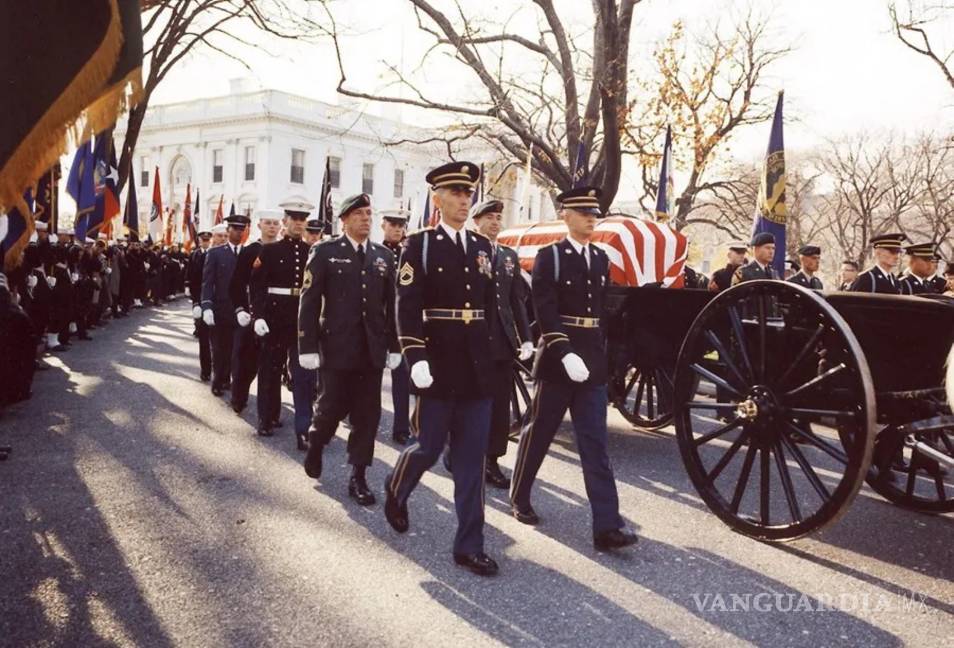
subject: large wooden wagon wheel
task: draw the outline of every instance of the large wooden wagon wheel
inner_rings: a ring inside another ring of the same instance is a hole
[[[648,430],[657,430],[667,425],[672,421],[673,405],[673,367],[633,363],[619,370],[613,377],[612,389],[614,406],[627,421],[636,426]]]
[[[869,368],[860,346],[844,319],[820,296],[793,284],[777,281],[746,282],[719,295],[698,314],[683,343],[677,365],[674,389],[676,431],[682,457],[694,486],[709,508],[734,530],[757,539],[771,541],[791,540],[815,531],[839,518],[859,491],[870,463],[874,439],[875,403]],[[706,397],[695,389],[696,378],[718,388],[716,397]]]

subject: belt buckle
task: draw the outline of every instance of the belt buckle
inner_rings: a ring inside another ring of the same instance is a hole
[[[473,311],[469,309],[465,309],[460,311],[461,315],[461,319],[462,319],[465,325],[470,323],[473,318]]]

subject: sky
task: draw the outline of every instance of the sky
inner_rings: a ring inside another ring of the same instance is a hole
[[[913,132],[932,129],[954,130],[954,93],[933,63],[907,49],[891,32],[886,0],[757,0],[741,3],[734,0],[644,0],[636,7],[631,66],[634,73],[651,64],[651,50],[666,36],[675,20],[682,20],[690,33],[727,20],[746,8],[771,16],[773,43],[793,45],[794,51],[775,66],[766,79],[769,88],[785,90],[787,149],[808,149],[826,140],[865,131],[875,137],[884,131]],[[476,91],[473,74],[451,61],[436,61],[424,71],[416,67],[429,43],[418,29],[406,0],[341,0],[335,4],[335,13],[345,32],[342,42],[351,87],[374,90],[383,89],[384,60],[416,76],[427,90],[463,99]],[[245,57],[252,71],[207,50],[189,57],[171,72],[154,93],[154,104],[227,94],[229,78],[252,75],[260,85],[327,101],[345,101],[336,97],[338,70],[331,45],[267,42],[268,54],[251,49]],[[488,0],[476,6],[485,16],[512,17],[514,30],[533,25],[535,9],[528,0]],[[768,123],[741,130],[731,148],[737,157],[752,160],[764,153],[769,129]],[[556,0],[569,30],[583,31],[591,14],[588,1]],[[368,111],[428,124],[442,117],[379,104],[366,106]],[[948,36],[947,47],[954,47],[954,14],[933,29],[937,36]],[[622,184],[638,182],[638,176],[630,168]],[[470,1],[461,4],[469,11]]]

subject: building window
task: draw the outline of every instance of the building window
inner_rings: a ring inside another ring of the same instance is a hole
[[[396,198],[403,198],[404,178],[404,169],[395,169],[394,173],[394,177],[393,196]]]
[[[244,177],[245,181],[254,181],[255,177],[255,146],[245,146],[245,166]]]
[[[362,177],[362,192],[368,194],[373,194],[374,183],[373,182],[374,165],[369,163],[363,164]]]
[[[332,188],[340,188],[340,175],[341,159],[337,157],[329,157],[330,184]]]
[[[292,149],[290,176],[291,183],[303,184],[304,178],[304,161],[305,151],[300,149]]]
[[[223,180],[223,169],[222,162],[223,154],[222,150],[213,150],[212,183],[221,183]]]
[[[145,187],[149,187],[149,179],[150,175],[149,168],[149,158],[145,156],[140,156],[140,186]]]

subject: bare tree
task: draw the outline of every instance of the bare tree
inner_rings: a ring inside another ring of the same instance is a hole
[[[932,134],[922,134],[910,149],[910,155],[916,159],[919,172],[916,195],[911,209],[901,223],[903,230],[913,239],[937,241],[940,245],[944,256],[950,260],[953,250],[950,236],[954,226],[954,149],[942,139]]]
[[[889,14],[896,37],[910,49],[932,61],[943,74],[950,86],[954,89],[954,68],[951,61],[954,56],[954,48],[937,52],[936,35],[932,36],[929,32],[935,22],[942,21],[954,15],[954,4],[941,0],[934,2],[924,2],[916,0],[908,0],[906,10],[899,11],[896,2],[890,2],[888,6]]]
[[[404,0],[417,17],[419,31],[432,42],[420,66],[425,66],[431,58],[444,53],[459,63],[477,94],[471,99],[452,99],[424,89],[395,65],[382,62],[400,92],[392,93],[349,87],[343,51],[337,47],[340,78],[337,91],[343,95],[379,102],[403,104],[454,115],[458,121],[456,125],[426,141],[445,143],[452,154],[451,144],[463,134],[474,136],[497,149],[504,158],[524,162],[532,150],[532,170],[560,190],[574,185],[575,160],[581,143],[585,151],[583,176],[603,190],[604,207],[610,206],[618,190],[621,170],[621,133],[628,127],[628,57],[634,8],[641,0],[592,0],[592,19],[582,27],[583,35],[574,35],[552,0],[533,0],[536,29],[520,31],[507,20],[490,19],[471,3],[448,2],[448,11],[427,0]]]
[[[681,22],[677,22],[668,38],[655,53],[655,70],[640,81],[638,100],[645,98],[637,115],[637,105],[629,106],[634,113],[627,129],[627,152],[637,155],[642,167],[644,193],[639,203],[650,212],[647,202],[654,200],[657,191],[659,148],[667,125],[673,126],[673,151],[676,164],[690,171],[681,195],[675,198],[674,226],[680,229],[693,222],[706,222],[704,213],[693,214],[707,193],[714,203],[733,202],[746,191],[746,180],[740,176],[722,175],[710,180],[710,168],[726,150],[733,134],[740,128],[768,121],[772,117],[777,90],[766,87],[765,75],[772,66],[792,50],[787,46],[773,46],[769,19],[749,13],[725,28],[716,25],[700,36],[688,37]],[[740,230],[742,214],[750,221],[754,200],[743,212],[733,212],[728,230]]]
[[[124,186],[128,178],[131,158],[152,94],[172,68],[192,52],[205,48],[223,55],[247,66],[242,58],[242,53],[250,48],[262,47],[262,43],[239,35],[243,29],[273,38],[311,40],[328,33],[322,25],[310,17],[309,0],[152,0],[143,3],[144,73],[142,100],[130,111],[119,163],[119,190]]]

